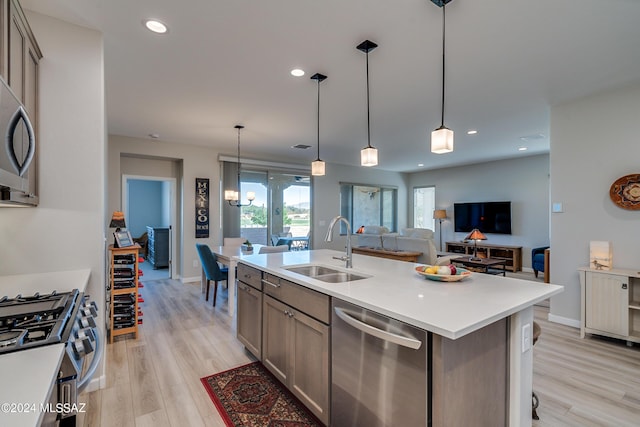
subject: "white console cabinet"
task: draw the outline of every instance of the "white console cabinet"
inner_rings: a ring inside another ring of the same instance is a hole
[[[580,268],[581,298],[581,335],[583,339],[586,333],[606,336],[626,340],[628,345],[634,343],[640,343],[640,271],[619,269],[607,270],[596,270],[588,268]]]

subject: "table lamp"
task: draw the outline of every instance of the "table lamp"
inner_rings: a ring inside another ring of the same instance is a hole
[[[119,232],[122,228],[126,228],[126,226],[123,212],[117,211],[113,212],[113,213],[109,227],[112,228],[116,228],[115,232]],[[114,247],[118,247],[118,244],[114,233]]]
[[[436,209],[433,213],[433,218],[439,220],[440,232],[440,251],[443,251],[442,242],[442,221],[447,218],[447,213],[445,209],[440,210]]]
[[[465,238],[465,240],[473,240],[474,242],[474,249],[473,256],[469,258],[471,259],[469,260],[475,261],[479,261],[480,259],[477,255],[477,241],[480,240],[487,240],[487,238],[481,231],[477,229],[473,229]]]

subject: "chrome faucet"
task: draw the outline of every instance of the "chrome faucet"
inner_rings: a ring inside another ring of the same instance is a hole
[[[337,216],[332,219],[328,227],[327,233],[325,237],[325,242],[331,242],[333,229],[336,224],[341,221],[345,223],[347,228],[347,237],[346,256],[340,257],[333,257],[334,259],[338,259],[346,262],[346,268],[352,268],[352,257],[351,234],[351,227],[349,221],[345,217],[341,216]]]

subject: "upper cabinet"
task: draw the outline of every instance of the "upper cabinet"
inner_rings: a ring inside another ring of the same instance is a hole
[[[39,92],[39,64],[42,54],[24,13],[18,0],[0,0],[0,74],[24,107],[33,128],[36,149],[29,170],[28,189],[23,190],[32,197],[38,195],[39,167],[39,110],[38,106]]]
[[[0,0],[2,7],[0,13],[2,28],[0,34],[2,41],[0,45],[1,52],[0,59],[0,72],[15,94],[24,105],[33,123],[37,123],[38,75],[38,64],[42,54],[21,7],[17,0]]]

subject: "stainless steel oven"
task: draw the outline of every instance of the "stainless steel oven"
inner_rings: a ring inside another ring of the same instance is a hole
[[[75,426],[77,414],[82,409],[77,400],[78,394],[88,385],[98,366],[104,350],[104,344],[95,320],[97,313],[97,305],[77,289],[69,292],[42,294],[37,293],[27,296],[18,295],[12,298],[5,296],[0,299],[0,353],[15,352],[41,346],[64,343],[64,353],[56,378],[52,378],[51,391],[49,398],[49,409],[45,414],[41,426]]]

